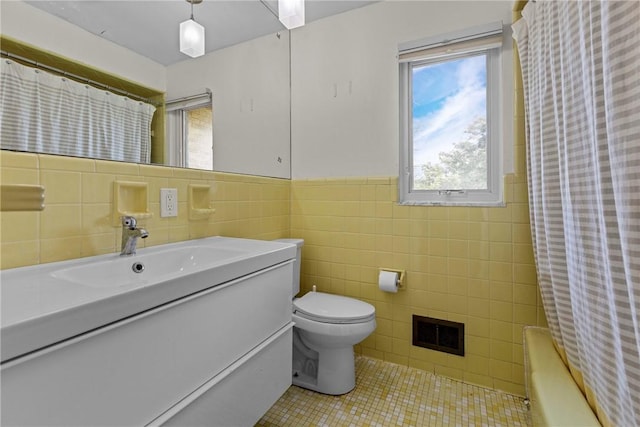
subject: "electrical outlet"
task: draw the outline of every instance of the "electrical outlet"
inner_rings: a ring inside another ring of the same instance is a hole
[[[178,213],[178,203],[177,188],[160,188],[160,217],[177,217]]]

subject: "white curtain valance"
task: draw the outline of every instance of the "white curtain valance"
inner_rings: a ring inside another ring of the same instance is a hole
[[[109,92],[34,68],[28,67],[4,58],[1,62],[0,125],[1,148],[14,150],[145,163],[150,162],[151,122],[156,108],[151,105]]]

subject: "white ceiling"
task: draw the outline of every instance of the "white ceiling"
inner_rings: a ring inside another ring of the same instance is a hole
[[[191,5],[185,0],[79,0],[73,1],[51,0],[33,0],[27,1],[30,5],[57,16],[90,32],[129,49],[164,65],[168,65],[190,58],[179,52],[178,24],[190,17]],[[204,0],[201,4],[194,4],[194,19],[205,27],[205,44],[207,53],[265,35],[286,30],[273,13],[277,13],[277,0]],[[305,0],[306,23],[328,16],[340,13],[372,3],[372,1],[340,0]]]

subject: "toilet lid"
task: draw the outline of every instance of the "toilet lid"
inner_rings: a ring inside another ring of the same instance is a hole
[[[294,313],[316,321],[328,323],[358,323],[370,320],[375,317],[375,308],[370,304],[352,298],[318,292],[309,292],[302,297],[294,300],[293,305]]]

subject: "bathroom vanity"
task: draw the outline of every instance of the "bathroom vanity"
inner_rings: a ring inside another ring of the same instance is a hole
[[[1,425],[93,426],[174,425],[249,426],[254,424],[291,384],[292,330],[291,311],[294,246],[283,243],[216,237],[142,249],[132,257],[109,255],[1,271],[2,312]]]

